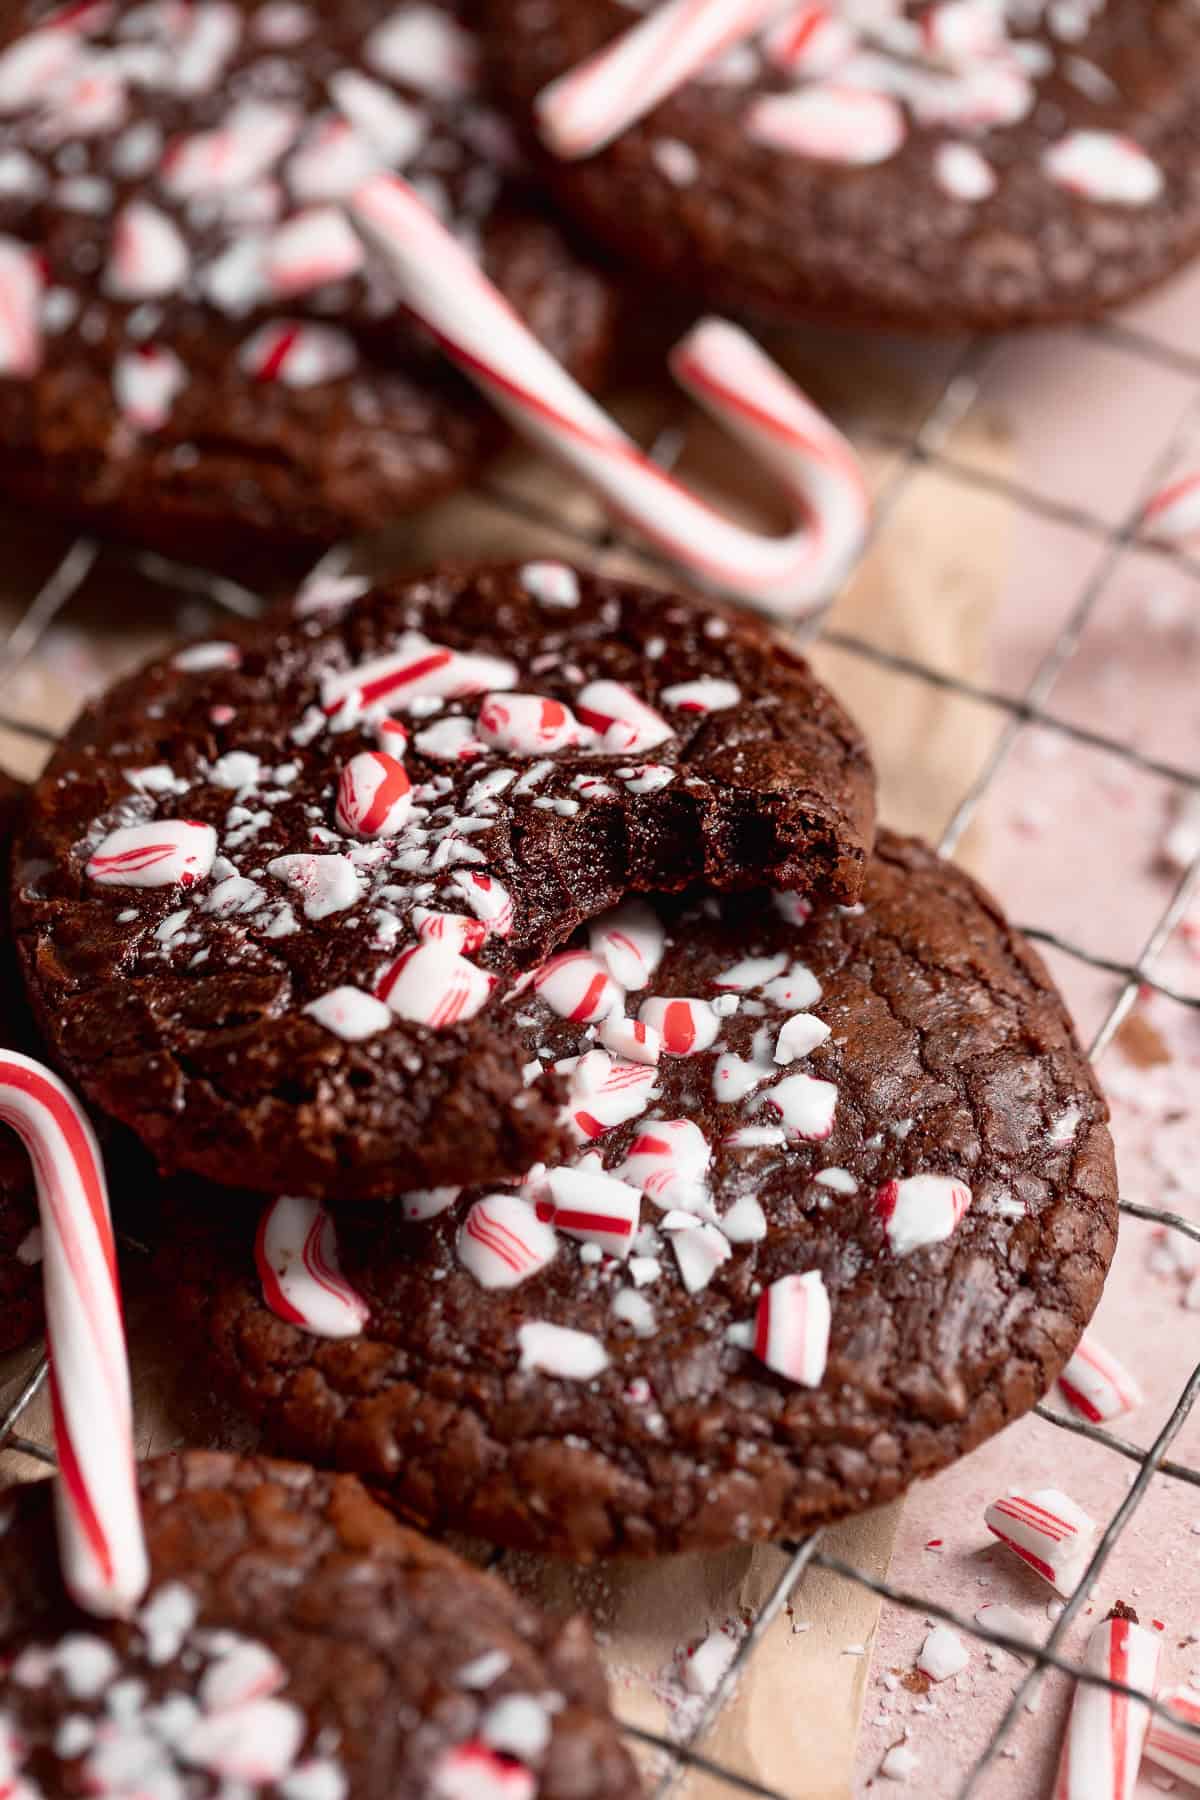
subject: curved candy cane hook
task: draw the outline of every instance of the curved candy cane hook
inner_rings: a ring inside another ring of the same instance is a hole
[[[131,1611],[147,1586],[149,1570],[137,1494],[129,1373],[115,1255],[105,1180],[97,1144],[87,1119],[65,1086],[43,1066],[15,1052],[0,1051],[0,1121],[15,1130],[33,1161],[44,1240],[44,1285],[52,1404],[59,1470],[55,1504],[65,1585],[82,1609],[99,1616],[122,1616]]]
[[[550,151],[564,159],[578,159],[599,151],[691,77],[704,64],[759,28],[780,11],[780,0],[666,0],[593,55],[548,84],[536,98],[539,132]]]
[[[382,255],[408,308],[430,329],[444,351],[512,422],[519,432],[570,468],[641,536],[701,580],[781,615],[796,616],[826,597],[850,565],[865,533],[870,507],[862,473],[849,444],[743,331],[720,319],[703,320],[675,349],[670,362],[680,384],[752,452],[781,485],[799,519],[794,531],[773,539],[730,522],[656,466],[539,344],[472,259],[403,180],[379,175],[362,186],[350,202],[350,216],[368,243]]]

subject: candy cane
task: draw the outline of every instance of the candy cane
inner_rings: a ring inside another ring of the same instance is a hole
[[[56,1489],[56,1509],[64,1582],[79,1605],[99,1617],[122,1616],[130,1612],[147,1587],[149,1570],[138,1505],[129,1376],[115,1253],[104,1174],[96,1141],[85,1116],[61,1081],[37,1063],[14,1052],[0,1051],[0,1120],[17,1132],[31,1159],[36,1180],[44,1244],[44,1284],[52,1406],[60,1475]]]
[[[525,436],[568,467],[647,540],[698,578],[777,613],[794,615],[816,606],[848,568],[865,534],[870,506],[862,473],[846,441],[741,329],[717,318],[701,321],[673,351],[670,364],[679,383],[753,452],[783,487],[799,520],[792,532],[773,539],[731,523],[657,467],[583,391],[529,332],[473,260],[405,182],[394,176],[377,176],[363,185],[350,203],[353,221],[386,263],[407,306],[434,335],[445,352]]]
[[[1125,1696],[1088,1683],[1079,1683],[1076,1688],[1054,1791],[1054,1800],[1131,1800],[1150,1716],[1146,1707]],[[1136,1615],[1120,1605],[1091,1632],[1083,1664],[1090,1671],[1152,1695],[1156,1686],[1159,1652],[1159,1637],[1138,1624]]]
[[[550,83],[535,100],[540,135],[548,147],[560,158],[579,159],[600,150],[690,78],[703,65],[761,27],[779,8],[778,0],[667,0],[591,57]]]
[[[1145,1753],[1152,1760],[1193,1787],[1200,1787],[1200,1694],[1190,1688],[1173,1688],[1159,1696],[1164,1704],[1179,1721],[1176,1725],[1159,1715],[1152,1716],[1146,1738]]]

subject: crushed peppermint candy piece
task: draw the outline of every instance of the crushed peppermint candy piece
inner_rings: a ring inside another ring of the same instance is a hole
[[[430,937],[409,948],[392,963],[377,985],[376,994],[399,1017],[443,1030],[472,1019],[487,1005],[497,979],[466,959],[448,942]]]
[[[41,261],[33,251],[13,238],[0,236],[0,376],[29,378],[38,372],[42,356],[41,309],[44,281]]]
[[[660,700],[669,707],[691,713],[704,714],[737,706],[741,697],[739,688],[731,681],[708,677],[701,678],[662,689]]]
[[[541,1321],[530,1321],[518,1327],[521,1371],[537,1371],[571,1380],[589,1380],[602,1373],[609,1363],[607,1351],[599,1339],[591,1334]]]
[[[580,742],[580,725],[571,710],[560,701],[532,694],[488,694],[477,717],[477,733],[487,747],[515,756],[536,757],[571,747]]]
[[[962,1672],[970,1662],[969,1653],[961,1638],[946,1625],[937,1625],[929,1632],[917,1657],[916,1667],[936,1682],[941,1682]]]
[[[483,1197],[472,1206],[460,1230],[457,1242],[458,1259],[484,1288],[501,1289],[513,1287],[535,1275],[553,1259],[557,1251],[557,1233],[526,1200],[515,1194],[497,1193]]]
[[[615,755],[643,752],[654,748],[670,739],[674,734],[670,726],[656,711],[624,685],[611,680],[596,680],[585,685],[578,694],[576,704],[579,718],[601,736],[603,750]]]
[[[830,1027],[814,1015],[806,1012],[795,1014],[785,1021],[778,1034],[774,1052],[775,1064],[785,1064],[805,1058],[830,1037]]]
[[[985,1525],[1023,1561],[1067,1599],[1075,1592],[1089,1561],[1098,1535],[1095,1521],[1067,1495],[1056,1489],[1041,1489],[1028,1494],[1012,1492],[986,1507]]]
[[[720,1032],[720,1020],[709,1003],[703,1000],[679,998],[649,998],[643,1001],[639,1009],[639,1019],[660,1036],[663,1054],[687,1056],[701,1053],[711,1047]]]
[[[536,991],[558,1016],[583,1025],[603,1019],[622,1003],[622,991],[613,980],[605,963],[587,951],[571,950],[552,956],[537,972],[532,983]]]
[[[515,919],[515,907],[511,896],[507,889],[498,879],[469,870],[455,870],[450,877],[451,885],[463,898],[485,928],[486,932],[505,937],[511,934]]]
[[[353,338],[336,327],[288,319],[273,319],[265,323],[244,342],[239,353],[240,366],[257,381],[277,381],[288,387],[302,389],[341,379],[354,369],[358,361],[358,354]]]
[[[330,991],[307,1004],[303,1010],[325,1028],[347,1042],[361,1042],[388,1028],[392,1021],[392,1013],[382,1001],[352,986],[344,985]]]
[[[385,751],[365,751],[355,756],[343,767],[338,786],[335,814],[338,828],[348,834],[367,839],[395,836],[409,817],[413,803],[411,783],[403,763]]]
[[[519,675],[515,666],[507,660],[479,652],[460,652],[432,643],[418,632],[406,633],[397,650],[340,673],[327,676],[322,685],[322,706],[327,716],[340,725],[350,725],[376,707],[385,711],[410,710],[418,700],[462,698],[513,687]]]
[[[560,1168],[546,1172],[545,1183],[551,1205],[551,1220],[555,1228],[572,1237],[597,1244],[610,1255],[624,1257],[628,1255],[639,1223],[641,1196],[640,1190],[611,1175],[582,1169]]]
[[[638,1186],[647,1197],[663,1208],[680,1205],[705,1193],[704,1179],[711,1157],[711,1148],[702,1130],[693,1120],[679,1119],[649,1123],[635,1136],[617,1173],[621,1178]]]
[[[527,592],[543,606],[570,608],[578,606],[580,599],[579,577],[568,565],[549,561],[536,561],[524,564],[520,570],[520,579]]]
[[[659,1033],[643,1021],[630,1019],[615,1011],[605,1019],[600,1028],[599,1039],[604,1047],[625,1060],[650,1066],[657,1066],[662,1050],[662,1041]]]
[[[1085,1334],[1058,1378],[1059,1389],[1073,1410],[1093,1423],[1102,1423],[1118,1417],[1141,1406],[1144,1397],[1138,1384],[1121,1363],[1089,1334]]]
[[[663,1229],[670,1231],[671,1241],[683,1283],[689,1293],[696,1293],[706,1287],[722,1264],[732,1257],[732,1245],[721,1230],[710,1222],[698,1220],[690,1214],[680,1214],[663,1219]]]
[[[192,821],[166,820],[120,828],[108,834],[93,852],[86,866],[86,875],[98,884],[150,888],[175,885],[189,887],[209,876],[217,850],[217,835],[213,827]]]
[[[828,83],[817,83],[789,92],[761,97],[748,108],[745,122],[749,135],[760,142],[818,160],[862,167],[887,160],[901,147],[907,135],[903,112],[892,96]]]
[[[784,1078],[762,1095],[758,1104],[779,1117],[789,1138],[818,1142],[832,1134],[839,1090],[834,1083],[804,1074],[796,1074]]]
[[[792,1381],[811,1388],[819,1386],[825,1373],[831,1324],[831,1306],[821,1273],[812,1269],[804,1273],[785,1276],[771,1284],[760,1296],[754,1326],[754,1354],[771,1370]]]
[[[905,1256],[920,1248],[947,1240],[954,1232],[971,1205],[972,1191],[960,1180],[949,1176],[919,1174],[884,1184],[875,1195],[875,1211],[883,1224],[890,1248],[897,1256]]]
[[[625,990],[638,990],[646,986],[661,962],[666,940],[665,928],[657,912],[644,900],[630,898],[594,921],[589,929],[589,944],[592,954],[605,962],[613,978]]]
[[[346,856],[297,853],[275,858],[267,864],[267,874],[283,884],[302,900],[305,917],[315,922],[356,905],[362,896],[363,888],[354,865]]]
[[[277,1316],[314,1335],[332,1339],[345,1339],[360,1335],[370,1315],[367,1304],[342,1276],[338,1262],[336,1232],[329,1214],[313,1199],[284,1196],[270,1202],[261,1215],[255,1246],[255,1256],[265,1303]]]
[[[431,1771],[432,1794],[435,1800],[536,1800],[537,1781],[531,1770],[497,1752],[481,1741],[472,1740],[441,1754]]]
[[[154,344],[146,344],[118,354],[113,363],[113,393],[123,417],[139,432],[152,433],[161,430],[169,418],[174,401],[185,386],[187,378],[183,364],[172,351]]]
[[[1149,155],[1130,138],[1112,132],[1096,130],[1078,130],[1069,133],[1046,151],[1041,163],[1051,181],[1094,202],[1134,207],[1148,205],[1162,194],[1164,183],[1161,170]]]

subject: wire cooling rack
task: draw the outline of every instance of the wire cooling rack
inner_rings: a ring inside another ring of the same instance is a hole
[[[1200,564],[1180,550],[1148,543],[1138,535],[1144,509],[1200,424],[1200,397],[1162,444],[1145,481],[1115,522],[957,456],[953,442],[957,427],[977,402],[991,345],[967,341],[949,361],[913,428],[900,430],[864,423],[859,437],[894,457],[875,493],[871,536],[860,554],[860,563],[918,473],[931,469],[1094,540],[1098,554],[1061,627],[1018,695],[971,682],[831,624],[831,604],[805,621],[799,633],[895,674],[999,711],[1004,721],[986,759],[956,803],[937,841],[942,854],[952,855],[996,784],[1021,731],[1028,725],[1112,754],[1126,765],[1178,783],[1180,791],[1200,795],[1200,773],[1056,713],[1049,703],[1057,677],[1071,658],[1123,554],[1134,545],[1200,579]],[[692,1774],[707,1778],[706,1791],[790,1800],[788,1793],[706,1756],[703,1746],[777,1617],[797,1594],[809,1569],[822,1569],[924,1619],[934,1619],[1030,1663],[994,1730],[957,1790],[961,1800],[977,1793],[1047,1668],[1119,1693],[1137,1692],[1082,1668],[1061,1652],[1069,1628],[1157,1475],[1200,1489],[1200,1470],[1167,1455],[1200,1395],[1200,1363],[1196,1364],[1153,1442],[1145,1449],[1114,1432],[1039,1405],[1037,1415],[1061,1432],[1088,1440],[1137,1470],[1127,1494],[1107,1522],[1084,1576],[1040,1645],[985,1627],[926,1593],[907,1592],[852,1565],[823,1547],[823,1532],[784,1545],[782,1570],[741,1640],[729,1667],[681,1738],[626,1725],[627,1733],[655,1754],[656,1800],[668,1800]],[[65,617],[101,557],[177,595],[193,595],[209,606],[242,616],[259,611],[262,599],[237,583],[157,555],[127,551],[81,537],[64,549],[0,644],[0,729],[37,752],[56,741],[46,726],[5,710],[13,684],[54,623]],[[1056,932],[1026,925],[1026,935],[1117,983],[1115,995],[1089,1045],[1093,1058],[1107,1048],[1144,988],[1200,1011],[1200,999],[1156,977],[1155,965],[1200,884],[1199,854],[1183,873],[1132,961],[1114,959]],[[492,478],[477,483],[476,494],[558,541],[570,540],[584,560],[627,546],[615,530],[572,525],[568,513]],[[1080,335],[1130,356],[1146,369],[1158,367],[1200,382],[1200,356],[1123,323],[1082,327]],[[51,1449],[21,1432],[22,1419],[46,1379],[46,1364],[39,1358],[0,1420],[0,1446],[54,1466]],[[1122,1199],[1121,1212],[1200,1243],[1200,1227],[1175,1212]],[[659,431],[652,453],[670,467],[685,448],[689,426],[676,422]],[[337,549],[317,565],[326,574],[351,566],[351,552]],[[637,559],[653,568],[657,559],[639,547]],[[1156,1713],[1165,1709],[1141,1694]]]

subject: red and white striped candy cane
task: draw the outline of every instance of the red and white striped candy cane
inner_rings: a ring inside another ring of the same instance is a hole
[[[1078,1585],[1098,1536],[1095,1523],[1069,1496],[1057,1490],[1045,1489],[1028,1494],[1010,1493],[987,1507],[984,1520],[989,1529],[1032,1569],[1068,1598]]]
[[[1142,1403],[1143,1396],[1137,1383],[1125,1368],[1092,1337],[1085,1335],[1059,1377],[1059,1387],[1073,1410],[1094,1423],[1101,1423],[1133,1410]]]
[[[1110,1690],[1081,1682],[1076,1688],[1054,1791],[1054,1800],[1131,1800],[1150,1718],[1147,1707]],[[1135,1614],[1120,1606],[1091,1633],[1084,1659],[1085,1669],[1152,1695],[1156,1686],[1159,1655],[1159,1636],[1139,1625]]]
[[[779,11],[779,0],[666,0],[595,54],[548,85],[536,99],[540,136],[559,158],[577,159],[599,151],[686,81],[706,63],[758,29]]]
[[[121,1616],[131,1611],[147,1587],[149,1569],[137,1494],[129,1374],[113,1236],[101,1157],[88,1121],[64,1084],[39,1064],[14,1052],[0,1051],[0,1119],[17,1133],[31,1158],[37,1187],[44,1246],[43,1272],[52,1405],[59,1469],[56,1508],[64,1581],[79,1606],[98,1616]]]
[[[1159,1714],[1151,1717],[1145,1741],[1145,1755],[1192,1787],[1200,1787],[1200,1693],[1185,1687],[1169,1689],[1160,1696],[1161,1700],[1178,1719],[1178,1724],[1165,1720]]]
[[[644,538],[698,579],[780,614],[795,615],[813,607],[832,590],[850,564],[865,534],[870,506],[863,477],[851,447],[746,333],[715,317],[701,321],[673,351],[670,364],[681,385],[756,456],[784,489],[798,520],[792,532],[772,539],[732,523],[665,473],[591,400],[527,329],[473,260],[407,183],[394,176],[378,176],[361,186],[351,202],[351,217],[387,265],[405,303],[437,339],[441,347],[524,436],[568,467]],[[581,703],[580,718],[592,723]]]

